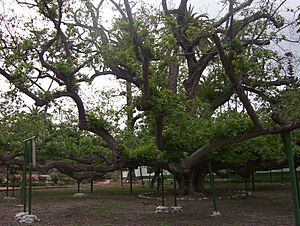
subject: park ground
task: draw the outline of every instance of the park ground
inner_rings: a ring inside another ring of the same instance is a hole
[[[218,182],[217,185],[217,195],[222,198],[217,200],[218,207],[221,213],[221,216],[212,217],[212,203],[210,199],[199,201],[199,197],[191,197],[178,201],[178,205],[182,206],[184,211],[180,213],[161,214],[155,213],[156,206],[161,205],[161,201],[157,198],[158,194],[155,189],[150,190],[148,186],[134,185],[133,194],[129,195],[129,185],[127,184],[122,187],[118,184],[106,184],[96,185],[92,194],[87,186],[81,191],[86,193],[88,197],[80,198],[74,198],[73,195],[76,191],[76,186],[68,188],[50,189],[34,189],[33,194],[33,214],[37,215],[40,221],[33,224],[39,226],[51,225],[64,226],[102,226],[116,225],[129,226],[134,225],[141,226],[145,225],[170,226],[204,226],[225,225],[232,226],[236,225],[261,226],[266,225],[283,226],[294,225],[294,220],[291,190],[289,184],[271,183],[256,183],[254,192],[248,198],[242,197],[231,199],[227,198],[233,194],[233,190],[244,188],[243,184]],[[6,192],[0,192],[0,226],[8,226],[21,225],[14,220],[14,214],[22,211],[22,207],[17,207],[18,202],[6,201],[2,201]],[[171,191],[167,191],[166,206],[173,206],[173,198],[171,195]],[[152,192],[149,199],[141,198],[137,195]]]

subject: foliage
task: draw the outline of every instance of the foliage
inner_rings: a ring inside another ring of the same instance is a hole
[[[38,136],[43,134],[46,132],[46,128],[44,124],[43,119],[40,115],[32,114],[21,112],[22,113],[17,113],[10,115],[3,115],[0,120],[0,153],[12,152],[20,154],[23,153],[24,147],[23,140],[33,136]]]
[[[144,3],[124,1],[124,4],[108,1],[93,2],[88,0],[46,1],[37,0],[32,2],[19,2],[28,15],[24,16],[6,15],[2,18],[0,56],[0,74],[12,84],[7,94],[15,97],[18,90],[31,97],[37,105],[53,112],[55,116],[46,122],[41,113],[18,113],[10,115],[5,112],[0,120],[0,154],[7,152],[7,146],[17,153],[22,153],[22,141],[29,136],[38,135],[39,161],[44,162],[48,160],[65,160],[70,163],[76,163],[71,157],[97,156],[90,164],[101,165],[110,164],[102,159],[114,159],[119,151],[129,159],[123,163],[152,164],[156,162],[182,164],[196,151],[208,143],[221,140],[227,140],[240,134],[258,131],[259,123],[266,127],[271,127],[269,110],[276,111],[290,123],[298,119],[298,102],[299,80],[287,77],[285,67],[288,56],[283,56],[277,51],[268,47],[272,40],[278,45],[284,40],[280,32],[285,22],[279,11],[280,6],[267,0],[248,5],[242,5],[237,1],[224,1],[224,9],[234,7],[233,15],[219,18],[211,18],[206,14],[198,14],[192,6],[186,6],[182,0],[179,9],[169,10],[164,6],[164,12],[150,5]],[[254,154],[261,156],[266,160],[273,160],[281,156],[282,150],[277,137],[266,136],[225,147],[220,147],[214,150],[214,157],[242,165]],[[130,91],[95,92],[90,99],[84,96],[84,87],[103,82],[100,76],[111,74],[136,86]],[[121,93],[127,94],[127,104],[122,103],[122,107],[110,103],[111,99]],[[142,115],[131,129],[129,116],[125,127],[125,115],[133,111],[133,116]],[[109,24],[105,22],[105,13],[107,5],[115,10]],[[236,105],[235,110],[232,103],[234,99]],[[61,113],[67,116],[61,120]]]

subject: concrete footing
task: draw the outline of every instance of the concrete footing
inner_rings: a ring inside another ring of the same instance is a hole
[[[75,193],[73,196],[73,197],[78,198],[86,197],[87,195],[84,193]]]
[[[173,213],[179,213],[183,211],[183,210],[182,206],[174,206],[170,207],[170,212]]]
[[[6,201],[16,201],[16,198],[14,197],[4,197],[3,200]]]
[[[209,216],[214,216],[212,217],[217,216],[221,216],[221,215],[220,211],[213,211],[213,213]]]
[[[156,209],[155,213],[179,213],[183,211],[183,208],[180,206],[174,206],[170,207],[166,206],[158,206]]]
[[[36,215],[29,215],[28,212],[19,212],[21,213],[17,213],[14,218],[14,219],[20,223],[31,224],[35,222],[36,221],[40,221],[40,219],[38,219]]]

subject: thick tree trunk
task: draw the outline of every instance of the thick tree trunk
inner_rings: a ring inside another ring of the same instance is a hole
[[[203,171],[199,171],[193,179],[193,186],[194,192],[198,193],[207,194],[207,192],[204,187],[205,178],[206,174],[206,170],[201,170]]]
[[[159,176],[160,170],[158,167],[156,170],[155,168],[155,173],[151,180],[150,187],[153,188],[154,186],[154,184],[157,180],[158,182],[158,186],[156,187],[159,187]]]
[[[179,185],[179,188],[181,192],[183,195],[187,195],[191,194],[193,189],[192,188],[191,179],[190,181],[191,177],[191,174],[178,174],[177,177]]]
[[[201,194],[205,194],[209,193],[205,190],[204,185],[204,181],[206,173],[206,169],[202,168],[194,168],[188,173],[176,173],[176,178],[178,182],[179,186],[179,189],[183,195],[188,195]]]

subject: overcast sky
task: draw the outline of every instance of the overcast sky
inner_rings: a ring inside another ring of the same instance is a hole
[[[219,17],[227,12],[220,0],[209,0],[205,1],[201,0],[189,0],[187,4],[191,4],[196,12],[203,13],[208,13],[210,18]],[[111,76],[107,76],[106,78],[102,77],[101,80],[97,78],[97,83],[100,89],[106,87],[107,89],[118,86],[118,82],[113,82],[114,78]],[[13,9],[18,11],[19,15],[24,13],[26,15],[28,13],[23,10],[18,9],[15,4],[11,4],[16,0],[0,0],[5,6],[0,7],[0,14],[3,15],[3,10],[8,11],[8,9]],[[292,19],[292,13],[286,12],[286,7],[297,8],[300,4],[299,0],[287,0],[283,9],[284,13],[288,20]],[[298,53],[297,55],[298,61],[296,64],[298,68],[297,71],[299,71],[299,67],[300,61],[299,62],[300,54],[300,44],[292,44],[286,43],[283,48],[296,50]],[[170,9],[173,3],[174,8],[178,7],[180,0],[169,0]],[[149,3],[154,3],[161,8],[161,0],[148,0]],[[295,33],[293,37],[299,40],[300,35]],[[3,90],[3,79],[1,82],[1,90]],[[105,13],[111,12],[111,7],[110,9]],[[273,48],[279,48],[275,46]],[[99,0],[94,0],[97,1]]]

